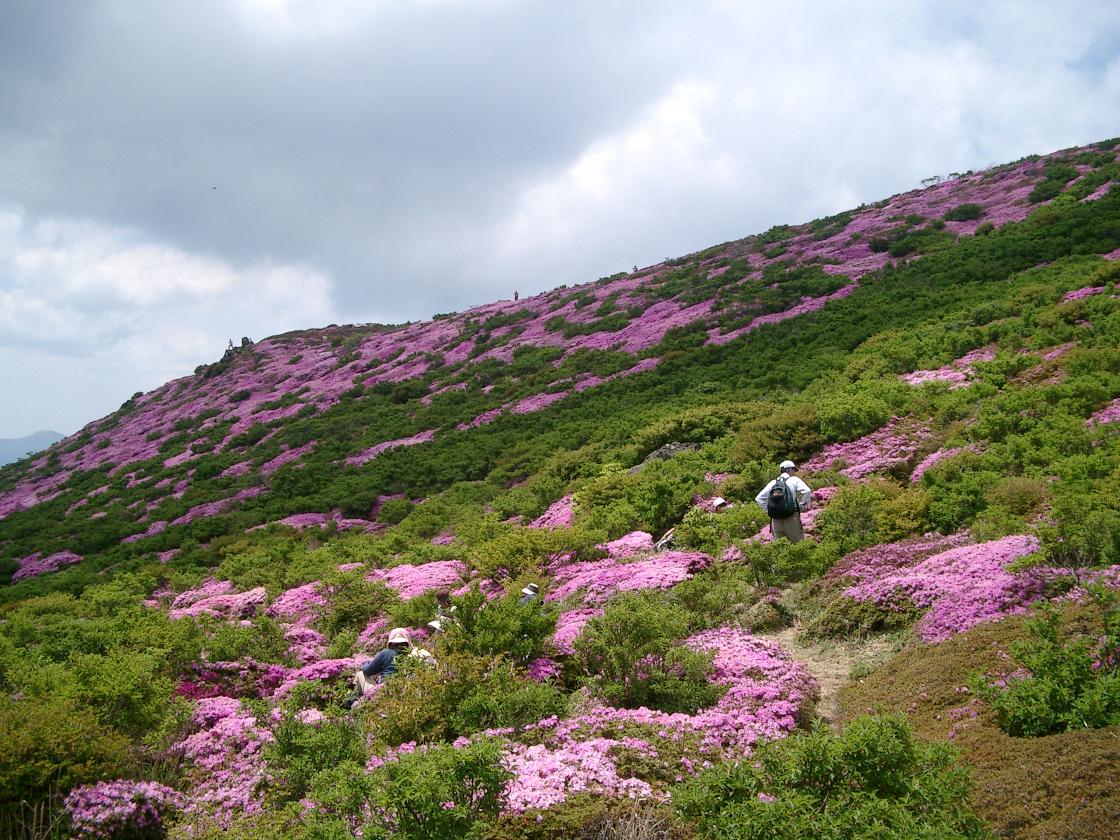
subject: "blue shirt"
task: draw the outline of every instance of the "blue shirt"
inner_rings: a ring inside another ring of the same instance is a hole
[[[394,659],[400,651],[390,647],[379,652],[374,658],[363,665],[361,669],[364,675],[368,678],[380,675],[382,682],[396,673],[398,669]]]

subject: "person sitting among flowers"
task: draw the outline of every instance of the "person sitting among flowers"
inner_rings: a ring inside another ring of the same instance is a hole
[[[394,628],[389,634],[386,647],[363,665],[354,675],[352,693],[342,702],[342,706],[347,709],[352,708],[354,704],[377,684],[386,682],[398,672],[399,664],[396,660],[402,653],[426,662],[435,660],[430,652],[412,644],[406,628]]]

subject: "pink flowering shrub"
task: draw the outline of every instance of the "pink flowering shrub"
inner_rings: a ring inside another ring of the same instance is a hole
[[[378,443],[359,453],[349,456],[345,460],[348,465],[361,465],[376,457],[383,452],[389,449],[404,446],[413,446],[430,441],[434,438],[435,429],[424,431],[412,436]]]
[[[25,578],[34,577],[43,574],[56,571],[64,566],[82,562],[82,556],[68,550],[64,550],[44,557],[38,552],[18,560],[19,567],[13,574],[11,579],[13,583]]]
[[[554,585],[546,598],[547,601],[563,601],[579,592],[584,603],[590,605],[603,604],[612,594],[647,589],[666,589],[690,578],[711,564],[710,556],[697,552],[666,551],[647,558],[630,562],[624,562],[611,559],[573,563],[559,569],[554,578]]]
[[[569,655],[574,653],[574,641],[579,636],[587,622],[592,618],[603,614],[603,610],[599,608],[582,608],[561,613],[558,618],[552,641],[553,646],[557,653]]]
[[[553,529],[571,526],[574,512],[574,503],[572,497],[568,494],[555,502],[539,517],[529,523],[528,527],[548,529]]]
[[[620,745],[620,741],[609,738],[592,738],[582,741],[574,741],[551,748],[543,744],[528,746],[513,742],[503,756],[503,765],[513,776],[505,791],[506,807],[513,812],[549,808],[564,802],[570,796],[582,793],[645,799],[653,797],[653,790],[648,783],[635,778],[620,778],[610,750]]]
[[[69,817],[73,840],[111,840],[118,837],[141,838],[158,838],[164,836],[166,824],[184,805],[186,798],[177,791],[156,782],[120,779],[77,787],[66,796],[64,806]]]
[[[917,625],[924,640],[933,642],[940,641],[980,623],[1023,612],[1029,604],[1044,597],[1046,575],[1037,570],[1010,572],[1005,568],[1015,560],[1038,551],[1040,542],[1033,536],[1015,535],[984,543],[956,546],[917,560],[913,554],[901,556],[898,548],[878,547],[857,552],[859,559],[847,561],[841,573],[855,581],[844,593],[859,602],[872,601],[882,609],[898,609],[905,600],[926,611]]]
[[[281,665],[257,662],[251,658],[233,662],[197,662],[190,665],[175,688],[175,694],[192,700],[221,697],[232,703],[236,702],[233,698],[250,698],[271,696],[288,675],[288,669]]]
[[[171,619],[205,615],[217,618],[230,619],[246,618],[255,614],[267,599],[267,590],[263,587],[259,587],[240,593],[218,594],[196,600],[188,606],[178,607],[173,606],[169,613]]]
[[[405,564],[386,570],[376,569],[367,574],[367,580],[380,581],[398,593],[402,600],[406,601],[433,590],[454,588],[464,581],[466,574],[466,567],[463,562],[456,560],[435,561],[417,566]]]
[[[974,363],[990,361],[995,358],[995,347],[985,347],[970,352],[939,369],[915,371],[901,376],[902,381],[912,385],[919,385],[933,381],[942,381],[950,383],[950,388],[958,388],[966,385],[972,376]]]
[[[197,701],[193,720],[196,730],[172,747],[173,752],[182,756],[188,763],[187,775],[191,785],[191,794],[184,807],[185,814],[216,819],[221,824],[228,824],[236,815],[260,813],[264,806],[261,784],[266,780],[266,768],[262,753],[262,746],[273,739],[271,733],[257,723],[255,717],[236,700],[225,697],[215,697]]]
[[[653,551],[653,538],[651,534],[641,531],[634,531],[598,547],[606,551],[611,558],[618,559],[624,559],[635,556],[641,553]]]
[[[938,450],[925,457],[915,466],[910,478],[911,483],[917,483],[925,472],[938,463],[951,458],[964,452],[977,452],[980,448],[975,445],[970,446],[964,446]]]
[[[1062,298],[1062,302],[1067,302],[1079,300],[1102,293],[1108,289],[1104,286],[1098,286],[1094,287],[1090,286],[1077,289],[1066,293]]]
[[[526,673],[529,678],[535,681],[541,682],[545,682],[559,678],[561,674],[561,668],[555,661],[547,657],[540,657],[530,662],[526,667]]]
[[[1105,407],[1091,415],[1085,423],[1090,426],[1120,422],[1120,398],[1116,398]]]
[[[849,478],[857,480],[877,472],[886,472],[905,464],[915,453],[930,434],[929,428],[897,417],[891,419],[885,426],[857,440],[847,443],[830,444],[819,454],[800,466],[803,471],[819,471],[833,468],[842,463],[840,472]]]

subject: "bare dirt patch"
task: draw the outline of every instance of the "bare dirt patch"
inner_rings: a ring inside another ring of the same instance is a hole
[[[780,644],[796,660],[804,663],[820,685],[820,696],[817,706],[817,713],[828,725],[837,726],[840,714],[839,691],[851,681],[854,668],[856,674],[865,673],[883,662],[898,649],[895,637],[880,637],[849,641],[829,640],[807,641],[800,639],[800,626],[792,626],[776,632],[754,634]]]

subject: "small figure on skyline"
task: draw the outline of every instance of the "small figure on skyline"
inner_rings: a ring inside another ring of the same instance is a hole
[[[514,294],[513,299],[515,302],[519,300],[519,292],[515,290]]]
[[[780,463],[780,476],[769,482],[756,497],[755,501],[767,514],[771,520],[771,538],[776,539],[783,536],[793,544],[805,538],[800,516],[801,511],[808,510],[811,499],[811,489],[798,477],[791,474],[797,470],[795,462],[787,459]]]

